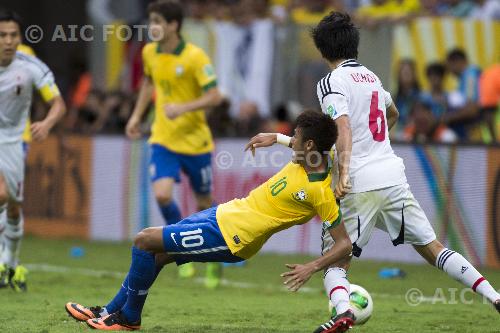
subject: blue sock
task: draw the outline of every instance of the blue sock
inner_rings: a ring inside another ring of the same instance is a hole
[[[119,310],[123,307],[127,300],[128,286],[128,275],[127,275],[124,280],[122,284],[120,289],[113,299],[114,300],[111,300],[109,304],[105,306],[106,310],[109,314],[111,314],[118,311]]]
[[[118,292],[108,305],[104,306],[109,315],[110,314],[116,312],[122,308],[125,304],[127,300],[128,290],[128,275],[127,275],[124,280],[119,291]],[[156,278],[163,268],[165,266],[156,266],[155,269],[155,276],[154,280],[156,280]]]
[[[128,294],[126,303],[121,309],[126,319],[131,323],[140,320],[143,307],[147,297],[148,291],[155,279],[157,272],[154,254],[132,247],[132,261],[128,276]]]
[[[172,201],[167,205],[163,206],[159,206],[163,217],[167,226],[168,225],[174,224],[178,222],[182,219],[180,211],[177,205],[174,201]]]

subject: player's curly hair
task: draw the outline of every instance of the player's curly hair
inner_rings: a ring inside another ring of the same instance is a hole
[[[332,62],[342,59],[356,59],[358,56],[359,36],[359,32],[357,28],[351,20],[351,18],[348,14],[337,12],[332,12],[323,18],[316,27],[312,29],[311,34],[317,48],[325,59]]]
[[[301,113],[296,120],[296,127],[301,129],[303,141],[312,140],[315,144],[317,148],[317,151],[323,154],[328,154],[338,138],[338,130],[335,121],[329,116],[323,113],[310,109]]]
[[[169,23],[175,21],[178,23],[177,32],[179,33],[181,29],[183,21],[184,15],[182,6],[178,0],[157,0],[157,1],[150,3],[147,9],[148,14],[155,13],[160,15]]]

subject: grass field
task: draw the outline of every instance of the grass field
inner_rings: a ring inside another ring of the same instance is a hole
[[[144,332],[190,332],[194,333],[249,332],[253,333],[270,332],[311,332],[328,317],[326,298],[323,294],[321,273],[312,278],[303,292],[291,293],[284,290],[279,274],[284,271],[284,264],[302,262],[310,258],[294,256],[261,255],[249,261],[244,268],[231,267],[226,269],[224,275],[225,283],[217,291],[207,290],[202,285],[203,265],[198,266],[198,280],[177,280],[175,267],[167,267],[161,274],[151,290],[142,319]],[[24,294],[17,294],[9,289],[0,290],[0,332],[79,332],[90,331],[87,326],[70,319],[64,310],[64,303],[72,300],[88,305],[106,304],[117,290],[129,265],[129,244],[93,243],[78,241],[51,241],[29,238],[23,241],[22,261],[30,268],[29,291]],[[461,286],[431,266],[409,265],[397,265],[408,273],[407,278],[400,280],[380,280],[377,275],[379,269],[390,264],[359,261],[354,263],[350,275],[351,282],[364,286],[372,295],[374,302],[374,315],[367,324],[354,328],[352,332],[366,333],[371,332],[500,332],[500,316],[488,305],[466,293],[466,300],[474,300],[474,305],[462,304],[458,302]],[[420,288],[426,298],[422,305],[411,307],[405,300],[405,293],[412,288]],[[483,270],[492,284],[500,287],[500,271]],[[82,258],[71,258],[69,249],[74,246],[80,246],[86,251]],[[444,298],[434,298],[443,295],[448,303],[454,303],[452,295],[447,288],[460,288],[457,294],[458,304],[445,304]],[[444,294],[436,293],[438,287],[444,288]]]

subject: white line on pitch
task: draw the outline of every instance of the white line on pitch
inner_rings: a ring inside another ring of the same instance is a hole
[[[36,272],[44,272],[68,274],[70,273],[84,276],[95,277],[111,277],[119,279],[123,279],[127,273],[123,272],[120,272],[104,270],[98,270],[83,268],[76,268],[64,266],[59,266],[47,264],[26,264],[25,266],[30,270]],[[221,285],[224,286],[243,289],[263,289],[286,292],[290,292],[284,287],[279,287],[269,284],[265,285],[253,283],[233,281],[225,279],[221,279]],[[404,295],[371,293],[374,298],[404,299]],[[298,292],[309,293],[322,293],[323,289],[308,287],[302,287]],[[196,278],[192,280],[199,284],[204,284],[204,278]],[[423,301],[431,302],[435,299],[431,297],[424,297]]]

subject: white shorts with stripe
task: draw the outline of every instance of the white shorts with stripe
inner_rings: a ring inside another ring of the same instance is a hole
[[[22,142],[17,143],[4,143],[0,144],[0,173],[5,180],[7,187],[8,194],[11,200],[22,203],[23,197],[24,167],[25,169],[24,156]]]
[[[424,212],[410,190],[409,185],[405,184],[388,187],[383,189],[365,192],[348,194],[341,200],[340,204],[345,226],[353,244],[353,255],[359,257],[364,246],[368,243],[375,227],[388,233],[394,246],[405,243],[415,245],[426,245],[436,239],[435,233]],[[333,246],[334,241],[328,232],[323,232],[322,253],[327,251]]]

